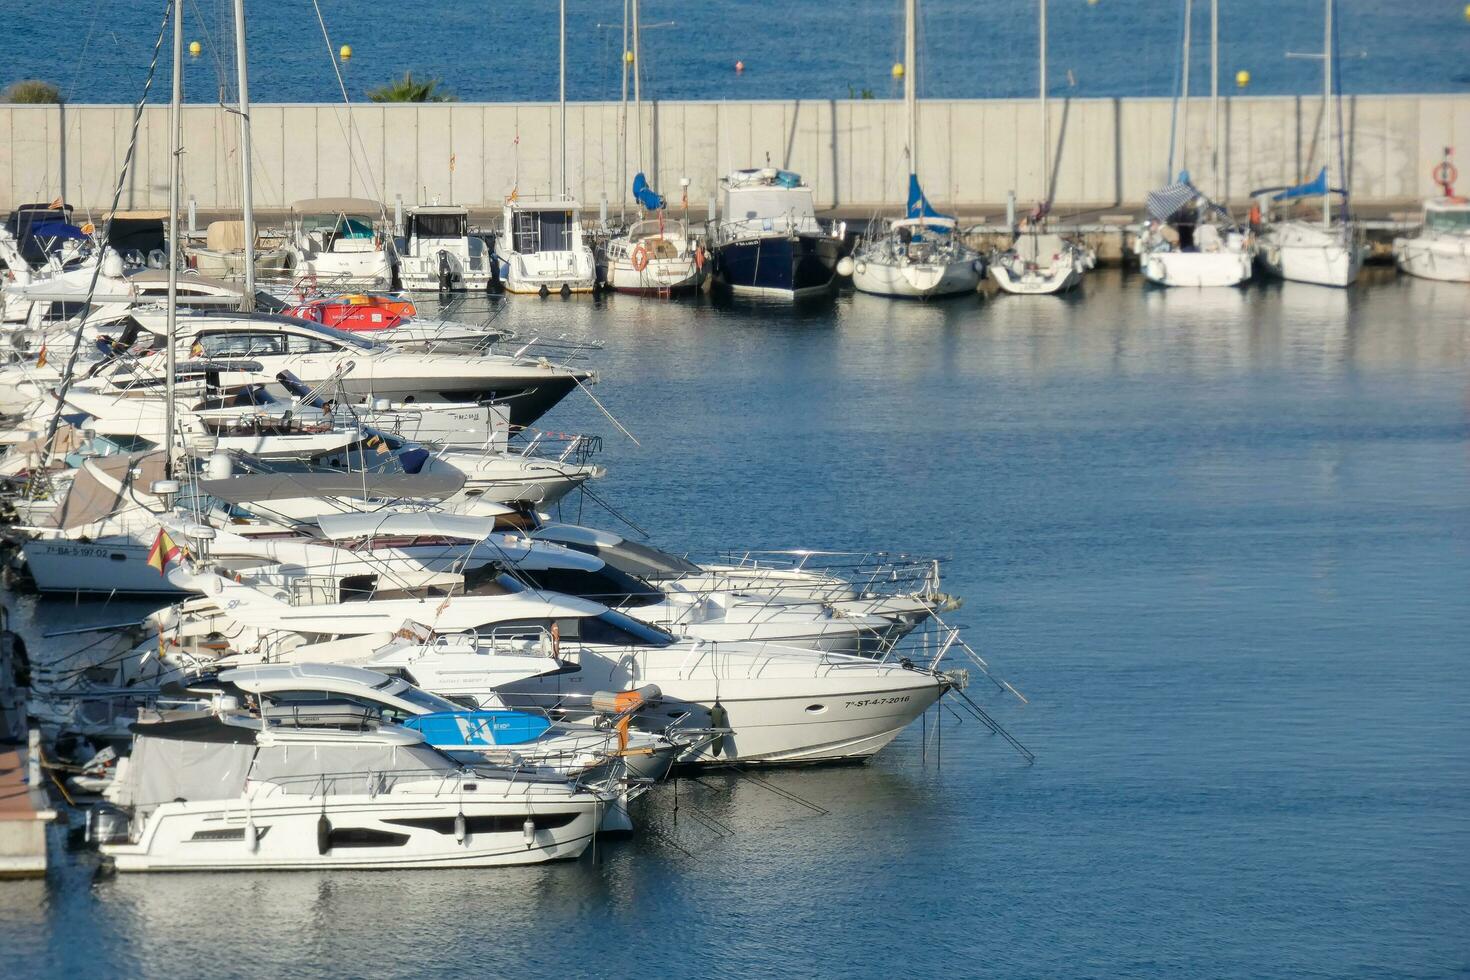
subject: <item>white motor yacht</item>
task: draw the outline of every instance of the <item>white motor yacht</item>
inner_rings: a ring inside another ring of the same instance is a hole
[[[331,197],[299,200],[292,203],[289,220],[289,271],[296,279],[307,279],[334,288],[387,289],[394,285],[396,256],[387,218],[381,202],[365,199]]]
[[[1393,248],[1396,262],[1401,271],[1417,277],[1442,281],[1470,283],[1470,200],[1455,196],[1451,185],[1447,182],[1445,195],[1425,201],[1423,208],[1423,226],[1417,235],[1395,238]]]
[[[124,831],[100,850],[119,872],[480,867],[527,864],[577,857],[590,843],[611,797],[555,778],[486,768],[467,768],[426,743],[420,733],[386,724],[366,730],[264,729],[250,716],[205,715],[138,725],[133,748],[107,796],[127,817]]]
[[[510,293],[547,295],[554,292],[564,295],[592,291],[596,284],[596,260],[584,238],[578,202],[570,198],[560,197],[547,200],[529,200],[514,196],[504,203],[502,231],[495,250],[501,265],[501,278]]]
[[[499,270],[484,239],[469,234],[469,213],[463,206],[421,205],[408,209],[405,215],[403,236],[396,245],[400,280],[404,289],[411,291],[445,291],[484,289],[499,281]]]
[[[676,717],[697,728],[730,729],[730,736],[689,751],[681,761],[720,764],[739,762],[785,763],[867,758],[880,750],[949,688],[948,677],[907,663],[834,654],[771,643],[684,640],[597,603],[545,592],[375,600],[370,602],[293,605],[288,592],[268,592],[217,576],[206,586],[208,603],[162,611],[155,626],[168,639],[170,659],[190,656],[211,634],[230,635],[233,654],[219,665],[256,662],[345,662],[376,670],[394,672],[445,698],[472,697],[489,706],[585,709],[598,691],[628,691],[651,683],[659,688],[663,701],[653,720],[659,729]],[[489,668],[515,656],[574,663],[576,669],[541,670],[510,681]],[[388,643],[406,623],[423,624],[437,637],[425,643]]]

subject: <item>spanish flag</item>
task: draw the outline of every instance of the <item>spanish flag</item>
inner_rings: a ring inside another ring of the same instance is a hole
[[[384,440],[377,435],[373,435],[367,441],[367,445],[375,449],[378,455],[386,455],[391,451]]]
[[[43,343],[40,349],[36,363],[37,368],[44,367],[47,362],[47,349],[45,344]]]
[[[149,552],[147,563],[152,567],[156,568],[162,577],[165,573],[165,566],[180,555],[181,550],[170,537],[166,530],[160,529],[159,533]]]

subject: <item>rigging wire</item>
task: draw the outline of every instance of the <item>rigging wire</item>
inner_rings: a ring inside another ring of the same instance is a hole
[[[341,71],[332,49],[332,45],[320,6],[319,0],[312,0],[313,5],[327,51],[329,61],[333,69],[347,114],[347,126],[343,126],[341,116],[337,114],[337,122],[347,143],[348,154],[354,171],[362,178],[362,166],[367,169],[369,179],[364,180],[364,190],[377,193],[377,182],[370,165],[366,160],[366,149],[352,124],[352,108]],[[363,159],[360,161],[353,147],[354,139],[362,150]]]
[[[159,62],[162,46],[178,1],[168,0],[141,95],[134,108],[129,145],[116,184],[108,216],[100,237],[97,260],[93,268],[83,309],[90,309],[105,258],[109,235],[132,164],[138,140],[138,129]],[[57,391],[57,408],[48,425],[43,451],[48,455],[54,450],[54,442],[61,417],[66,394],[71,384],[87,320],[85,312],[78,322],[72,347],[60,379],[60,385]],[[169,261],[176,261],[178,256],[172,253]]]

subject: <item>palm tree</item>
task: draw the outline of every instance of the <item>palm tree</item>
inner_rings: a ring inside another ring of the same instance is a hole
[[[0,94],[0,102],[15,104],[58,104],[62,101],[59,88],[51,83],[39,80],[32,79],[17,81],[8,86]]]
[[[413,78],[412,71],[405,71],[404,77],[368,91],[367,95],[370,100],[377,103],[398,102],[451,102],[459,100],[452,92],[440,89],[440,79],[434,78],[420,81]]]

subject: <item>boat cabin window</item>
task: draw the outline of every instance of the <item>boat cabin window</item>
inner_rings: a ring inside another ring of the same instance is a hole
[[[1426,226],[1433,231],[1447,233],[1463,233],[1470,232],[1470,208],[1459,210],[1430,210],[1426,212]]]
[[[422,238],[464,238],[468,233],[468,215],[460,213],[438,213],[424,214],[412,214],[409,219],[408,236]]]
[[[416,687],[408,687],[403,690],[396,692],[393,696],[409,703],[428,712],[453,712],[462,710],[460,705]]]
[[[286,336],[279,333],[258,333],[241,331],[233,332],[203,333],[197,336],[191,348],[192,356],[217,357],[253,357],[286,354]]]
[[[665,647],[676,642],[674,637],[667,632],[614,610],[607,610],[595,617],[558,619],[558,624],[562,640],[575,639],[583,643],[619,646],[642,646]]]
[[[567,568],[559,568],[536,570],[518,570],[518,574],[535,588],[594,600],[609,605],[641,607],[661,602],[664,597],[645,581],[609,565],[597,571]]]
[[[544,251],[570,251],[572,247],[572,224],[573,216],[571,211],[536,210],[514,212],[512,228],[515,251],[522,254],[532,254]]]
[[[294,355],[305,354],[322,354],[335,353],[341,349],[339,345],[327,340],[290,334],[286,336],[287,352]]]
[[[602,559],[607,565],[628,575],[651,581],[664,580],[701,572],[699,566],[681,557],[644,544],[623,540],[614,545],[602,545],[560,541],[556,542]]]

